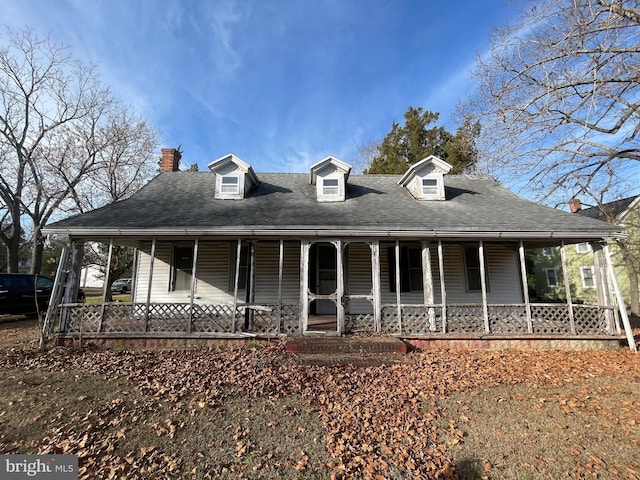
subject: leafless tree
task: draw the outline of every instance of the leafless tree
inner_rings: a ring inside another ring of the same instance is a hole
[[[154,165],[153,151],[156,147],[156,137],[152,129],[116,101],[110,91],[99,79],[95,69],[72,58],[67,49],[58,45],[49,38],[40,38],[30,29],[17,32],[7,31],[0,43],[0,156],[2,163],[0,170],[0,196],[3,212],[10,227],[0,232],[0,240],[8,247],[8,271],[17,271],[20,234],[26,223],[31,230],[33,250],[31,271],[38,272],[41,264],[43,240],[40,231],[45,224],[59,215],[81,211],[128,195],[150,176],[149,165]]]
[[[548,201],[558,203],[585,192],[604,192],[614,184],[618,188],[635,176],[636,185],[640,164],[640,13],[638,0],[542,0],[531,3],[517,24],[494,32],[490,51],[477,59],[476,77],[479,82],[479,88],[458,110],[466,121],[482,123],[482,135],[478,138],[479,160],[478,167],[513,186],[525,187],[539,199],[550,197]]]

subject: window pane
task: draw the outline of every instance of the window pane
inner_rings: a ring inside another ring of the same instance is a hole
[[[173,273],[174,275],[173,290],[191,290],[191,274],[193,266],[193,247],[175,247],[174,252],[174,256]]]
[[[435,194],[439,193],[438,192],[438,186],[437,179],[427,178],[423,178],[422,181],[422,193],[426,195]]]
[[[475,248],[467,248],[464,250],[467,280],[468,290],[473,291],[481,290],[481,281],[479,257],[479,251]]]
[[[237,176],[223,176],[221,180],[221,189],[222,193],[237,193],[239,190],[238,186],[239,180]]]

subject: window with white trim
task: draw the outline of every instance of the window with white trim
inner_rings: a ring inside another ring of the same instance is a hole
[[[556,268],[544,268],[547,284],[547,286],[551,287],[555,287],[559,286],[558,280],[558,276]]]
[[[464,256],[467,290],[470,291],[479,291],[482,289],[480,265],[479,250],[478,248],[469,247],[464,249]],[[489,291],[489,278],[487,265],[485,256],[485,263],[484,268],[487,291]]]
[[[323,186],[322,193],[324,195],[339,195],[339,180],[334,178],[328,178],[322,180],[322,188]]]
[[[400,286],[401,292],[422,291],[423,287],[422,255],[420,247],[400,246]],[[388,260],[389,276],[390,292],[396,292],[396,283],[395,276],[396,272],[395,265],[395,247],[388,247]]]
[[[175,246],[173,250],[170,291],[186,290],[190,290],[191,286],[194,252],[194,247],[192,246],[185,247]]]
[[[221,178],[221,193],[228,193],[235,194],[239,193],[239,176],[234,176],[228,175]]]
[[[580,243],[576,244],[576,249],[577,253],[587,253],[591,251],[591,245],[588,243]]]
[[[436,178],[422,178],[422,195],[428,196],[437,195],[439,194],[438,182]]]
[[[551,247],[546,247],[542,248],[542,255],[546,257],[552,257],[553,255],[553,248]]]
[[[593,266],[580,267],[581,272],[582,282],[583,288],[595,288],[595,272]]]

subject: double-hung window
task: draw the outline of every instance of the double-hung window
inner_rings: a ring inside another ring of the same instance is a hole
[[[548,288],[549,287],[555,287],[559,286],[558,280],[558,276],[556,268],[546,268],[544,269]]]
[[[171,290],[191,290],[191,283],[193,264],[193,259],[194,249],[192,246],[186,247],[175,246],[173,252],[172,272],[171,283]]]
[[[422,196],[431,196],[438,195],[439,193],[438,183],[437,179],[433,178],[422,178]]]
[[[323,186],[322,195],[339,195],[339,183],[338,179],[323,179],[322,188]]]
[[[221,178],[221,193],[226,193],[235,194],[239,193],[239,177],[234,175],[228,175]]]
[[[419,291],[423,291],[423,274],[422,267],[421,248],[415,247],[402,246],[400,249],[400,288],[401,292]],[[395,263],[395,248],[391,246],[388,250],[388,260],[390,288],[391,293],[396,291],[396,283],[395,276],[396,272]]]
[[[593,266],[588,266],[584,267],[581,267],[581,272],[582,284],[584,288],[595,288],[595,275]]]
[[[588,243],[580,243],[576,244],[576,249],[577,253],[587,253],[591,251],[591,245]]]
[[[478,291],[482,290],[479,251],[478,248],[471,248],[464,248],[464,254],[467,288],[468,291]],[[487,290],[489,290],[489,281],[488,270],[485,257],[485,263],[484,267]]]

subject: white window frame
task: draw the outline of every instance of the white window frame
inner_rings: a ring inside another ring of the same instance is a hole
[[[322,181],[322,196],[336,196],[340,194],[340,184],[339,179],[335,178],[323,178]]]
[[[421,179],[421,192],[423,196],[428,197],[438,196],[440,192],[439,182],[437,178],[429,177],[425,177]]]
[[[546,281],[548,287],[558,287],[559,285],[559,280],[558,276],[557,269],[553,267],[549,268],[544,269]],[[553,272],[555,283],[551,283],[550,281],[549,272]]]
[[[542,255],[546,257],[552,257],[553,255],[553,247],[543,247],[542,250]]]
[[[590,243],[584,242],[576,244],[576,252],[582,254],[591,252],[592,250]]]
[[[582,282],[583,288],[588,289],[593,289],[596,287],[595,276],[595,271],[594,266],[580,266],[580,271]],[[587,283],[587,279],[589,279],[591,283],[589,286]],[[589,274],[585,275],[586,272],[589,272]]]
[[[240,190],[239,187],[240,180],[238,175],[225,175],[221,177],[220,184],[221,194],[238,194]]]

